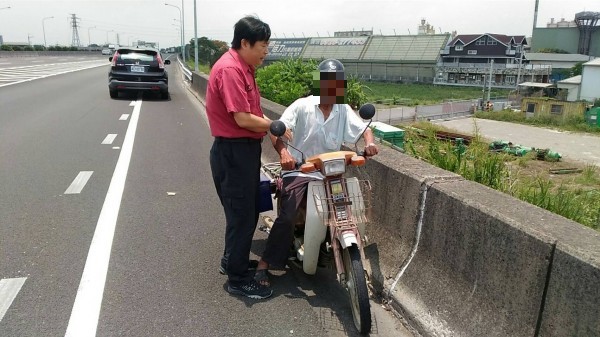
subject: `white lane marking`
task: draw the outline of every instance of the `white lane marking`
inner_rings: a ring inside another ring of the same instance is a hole
[[[0,62],[0,65],[4,65],[11,64],[10,62]]]
[[[64,193],[65,194],[79,194],[93,173],[93,171],[81,171],[76,177],[68,188]]]
[[[0,87],[4,87],[6,86],[13,85],[30,81],[58,75],[84,70],[98,67],[107,65],[105,64],[97,64],[95,65],[89,66],[70,70],[61,72],[54,73],[37,77],[33,78],[31,78],[20,81],[13,82],[5,84],[1,84]]]
[[[129,115],[130,114],[122,114],[120,118],[119,119],[119,120],[123,120],[123,121],[128,119]]]
[[[27,278],[23,277],[24,278],[20,278],[4,279],[0,280],[0,321],[2,320],[5,314],[20,290],[22,286]]]
[[[106,279],[114,233],[118,216],[135,138],[136,131],[142,103],[141,97],[133,109],[132,115],[110,185],[101,211],[90,247],[65,336],[70,337],[95,337]]]
[[[136,105],[136,101],[131,101],[129,105],[130,106],[135,106]]]
[[[98,60],[88,60],[90,61],[76,62],[64,62],[54,63],[39,65],[35,65],[21,66],[6,68],[0,68],[0,70],[6,70],[21,69],[25,68],[48,69],[48,67],[69,65],[76,64],[95,63],[100,61]],[[106,64],[110,64],[107,61]]]
[[[112,144],[115,139],[117,136],[117,134],[108,134],[104,140],[103,140],[101,144],[104,145],[108,145]]]

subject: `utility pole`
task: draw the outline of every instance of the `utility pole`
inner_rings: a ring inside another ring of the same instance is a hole
[[[71,14],[72,37],[72,41],[71,46],[78,47],[82,46],[81,45],[78,30],[79,27],[78,24],[79,19],[76,16],[76,14]]]
[[[494,59],[492,59],[490,65],[490,70],[488,82],[488,91],[487,100],[490,101],[491,89],[492,76],[494,61]]]
[[[96,26],[92,26],[94,27],[89,27],[88,30],[88,46],[91,45],[90,30],[96,28]]]
[[[524,52],[521,48],[521,50],[519,60],[518,70],[517,74],[516,83],[516,88],[517,94],[519,91],[519,85],[521,70],[523,60]]]

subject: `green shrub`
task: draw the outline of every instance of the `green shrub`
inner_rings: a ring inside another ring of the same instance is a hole
[[[283,105],[288,106],[298,98],[310,95],[313,78],[312,75],[316,68],[316,61],[308,61],[305,62],[300,59],[286,59],[284,60],[275,62],[265,67],[259,68],[256,73],[256,79],[262,96],[268,99]]]
[[[367,95],[363,89],[368,88],[363,84],[355,77],[351,77],[347,79],[347,84],[346,95],[347,101],[350,106],[355,109],[359,108],[363,103],[365,103],[367,99]]]

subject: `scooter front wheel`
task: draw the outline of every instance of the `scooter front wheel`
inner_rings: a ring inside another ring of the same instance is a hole
[[[360,252],[356,244],[353,245],[343,250],[343,259],[346,278],[346,287],[349,293],[354,323],[358,331],[362,334],[368,333],[371,329],[371,315],[368,291],[366,283],[365,272],[362,264]]]

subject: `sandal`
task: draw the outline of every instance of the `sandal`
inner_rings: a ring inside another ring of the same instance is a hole
[[[255,274],[254,278],[256,282],[266,287],[270,287],[269,275],[270,276],[271,275],[268,271],[268,269],[257,269],[255,273]]]

